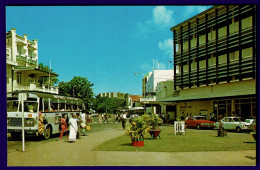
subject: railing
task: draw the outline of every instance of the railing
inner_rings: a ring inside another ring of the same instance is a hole
[[[37,87],[36,84],[30,84],[30,86],[21,86],[19,85],[14,87],[14,91],[38,91],[42,92],[51,93],[58,94],[59,90],[58,91],[58,87],[52,87],[48,88],[44,86],[40,87]]]
[[[28,60],[29,64],[37,65],[37,59],[29,58]]]
[[[155,97],[151,98],[140,98],[141,103],[142,102],[147,101],[156,101]]]
[[[27,56],[23,54],[17,54],[17,60],[18,60],[22,61],[27,62]]]

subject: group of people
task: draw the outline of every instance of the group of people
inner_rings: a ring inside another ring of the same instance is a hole
[[[75,114],[72,114],[68,122],[67,115],[64,114],[61,119],[61,133],[59,139],[61,140],[63,136],[63,135],[65,132],[67,136],[67,140],[68,138],[70,143],[71,142],[73,143],[77,141],[75,140],[80,138],[80,132],[82,132],[85,137],[86,133],[87,121],[85,112],[83,112],[80,116],[79,113]],[[68,132],[68,124],[69,126],[69,135]]]

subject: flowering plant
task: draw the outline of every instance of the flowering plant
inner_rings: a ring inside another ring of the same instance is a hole
[[[127,127],[127,132],[125,133],[131,137],[132,141],[139,141],[144,139],[144,136],[147,131],[149,128],[149,123],[148,125],[146,120],[145,122],[145,119],[144,114],[143,116],[135,117],[130,123]]]

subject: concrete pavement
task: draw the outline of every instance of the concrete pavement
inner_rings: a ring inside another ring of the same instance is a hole
[[[50,143],[44,143],[36,148],[37,147],[27,147],[26,152],[8,152],[8,166],[256,166],[256,150],[228,151],[206,152],[136,152],[114,151],[91,151],[97,146],[108,140],[119,136],[125,134],[125,131],[121,129],[110,129],[102,132],[91,133],[87,136],[83,136],[74,143],[69,143],[65,141],[54,141]]]

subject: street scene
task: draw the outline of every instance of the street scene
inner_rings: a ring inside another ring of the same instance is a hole
[[[7,131],[7,166],[124,166],[256,166],[257,117],[256,94],[256,5],[239,5],[183,6],[7,6],[6,11],[6,33]],[[25,17],[33,13],[30,18]]]

